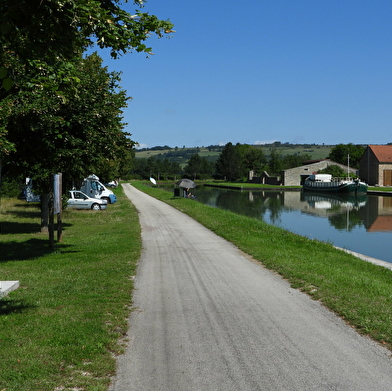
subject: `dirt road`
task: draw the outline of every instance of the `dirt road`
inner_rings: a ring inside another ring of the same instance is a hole
[[[392,391],[392,370],[390,352],[358,334],[338,317],[304,294],[292,288],[278,276],[250,260],[235,247],[182,213],[128,185],[124,185],[125,192],[139,211],[142,229],[143,251],[138,270],[134,300],[135,310],[130,317],[129,346],[125,354],[118,359],[118,371],[111,387],[111,391],[200,391],[313,390]]]

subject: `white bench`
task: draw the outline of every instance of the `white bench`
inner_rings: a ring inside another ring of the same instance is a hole
[[[19,286],[19,281],[0,281],[0,298],[5,296],[12,291],[17,289]]]

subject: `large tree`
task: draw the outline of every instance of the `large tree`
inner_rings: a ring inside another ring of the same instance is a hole
[[[188,176],[194,179],[200,179],[211,178],[214,173],[214,163],[209,161],[204,157],[202,157],[197,153],[191,156],[187,164],[184,168],[184,173]]]
[[[365,147],[361,145],[355,145],[350,143],[348,144],[339,144],[332,148],[328,158],[336,162],[353,167],[358,168],[359,166],[359,162],[365,150]]]
[[[105,163],[109,167],[111,163],[132,149],[134,143],[123,130],[121,113],[127,102],[126,92],[119,87],[119,75],[102,67],[102,61],[96,53],[84,58],[74,58],[75,79],[70,80],[70,87],[60,91],[37,87],[32,83],[26,82],[22,77],[31,80],[35,72],[18,75],[18,79],[23,81],[18,88],[12,87],[15,91],[0,102],[0,118],[4,115],[9,133],[9,140],[15,147],[15,151],[4,158],[4,168],[6,173],[15,177],[21,174],[34,178],[34,191],[41,195],[42,212],[41,219],[42,230],[47,230],[47,195],[50,191],[52,173],[63,172],[63,182],[66,188],[74,180],[78,180],[91,173],[97,167]],[[20,72],[26,69],[20,65]]]
[[[242,160],[241,155],[238,148],[230,142],[225,145],[216,163],[216,170],[217,174],[221,176],[225,179],[229,181],[233,180],[237,180],[241,178],[243,172],[242,165]]]
[[[251,145],[245,144],[236,144],[236,148],[237,148],[241,156],[242,162],[242,170],[243,168],[242,176],[248,176],[249,171],[253,171],[259,174],[265,169],[267,161],[266,157],[262,149]]]
[[[8,161],[7,169],[31,174],[35,178],[34,186],[43,194],[49,189],[49,174],[60,170],[70,179],[105,160],[109,163],[120,150],[123,156],[129,155],[129,149],[134,143],[122,132],[121,109],[124,105],[125,93],[118,90],[118,75],[105,76],[96,60],[82,60],[82,53],[95,43],[101,48],[109,48],[113,57],[131,51],[148,52],[152,51],[144,43],[151,34],[162,36],[173,33],[171,22],[159,20],[156,16],[140,11],[144,1],[136,0],[132,3],[137,7],[133,16],[122,9],[122,1],[116,0],[0,0],[0,164],[2,158]],[[44,209],[47,202],[41,202]]]
[[[275,145],[271,150],[270,153],[269,163],[268,164],[270,172],[275,175],[279,175],[283,168],[283,159],[281,154],[277,149]]]
[[[95,53],[83,59],[75,59],[75,70],[79,76],[73,87],[61,92],[36,89],[34,85],[29,88],[28,83],[16,93],[9,96],[2,101],[0,113],[12,106],[11,112],[8,116],[7,126],[10,141],[15,145],[16,150],[6,158],[8,171],[29,175],[35,179],[35,186],[42,192],[47,191],[48,179],[52,172],[63,172],[65,182],[81,178],[93,170],[96,166],[105,162],[109,165],[110,161],[122,156],[124,148],[129,150],[133,147],[133,143],[124,132],[121,114],[128,101],[126,92],[119,87],[120,78],[118,74],[103,68],[101,58]]]

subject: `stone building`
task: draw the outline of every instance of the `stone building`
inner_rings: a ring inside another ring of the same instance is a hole
[[[368,145],[360,161],[359,170],[361,179],[372,186],[392,186],[392,145]]]
[[[297,186],[302,185],[304,181],[308,176],[326,168],[332,165],[336,165],[342,168],[345,172],[349,172],[357,175],[357,170],[336,162],[327,159],[310,162],[301,166],[285,170],[281,172],[281,184],[285,186]]]

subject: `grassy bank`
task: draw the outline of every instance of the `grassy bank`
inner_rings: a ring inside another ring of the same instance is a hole
[[[173,206],[194,218],[205,226],[236,245],[268,268],[277,272],[290,281],[293,286],[306,292],[338,314],[361,332],[392,348],[392,310],[390,305],[392,297],[392,271],[361,260],[351,255],[336,249],[330,244],[308,239],[262,222],[262,221],[204,205],[195,201],[183,198],[174,198],[170,192],[138,182],[132,182],[135,187]]]
[[[115,370],[115,355],[122,350],[121,339],[127,329],[127,318],[131,298],[132,280],[141,249],[140,230],[136,211],[118,188],[119,203],[108,206],[107,210],[98,212],[69,210],[64,213],[64,231],[62,243],[56,245],[55,251],[49,251],[47,234],[36,233],[39,229],[39,211],[36,205],[13,199],[0,199],[1,236],[0,280],[20,280],[20,288],[0,300],[0,390],[12,391],[57,390],[107,390],[110,379]]]

